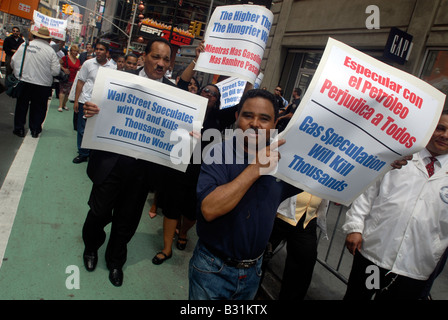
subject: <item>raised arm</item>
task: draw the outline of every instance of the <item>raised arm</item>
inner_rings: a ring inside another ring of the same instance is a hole
[[[196,56],[183,72],[181,75],[181,79],[187,82],[191,82],[190,81],[194,75],[195,71],[194,70],[195,65],[200,54],[200,53],[204,51],[204,40],[202,40],[196,49]]]
[[[206,221],[211,221],[221,216],[226,214],[236,207],[247,191],[260,176],[259,171],[256,165],[249,165],[239,176],[229,183],[219,186],[204,199],[201,204],[201,211]]]

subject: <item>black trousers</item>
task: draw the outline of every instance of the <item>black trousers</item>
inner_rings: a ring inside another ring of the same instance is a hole
[[[29,108],[29,126],[30,130],[39,133],[42,131],[42,125],[45,119],[47,111],[48,99],[51,94],[51,87],[42,86],[25,82],[21,95],[17,99],[14,118],[14,130],[24,129],[26,122],[26,118]]]
[[[377,267],[379,271],[379,289],[369,289],[366,284],[366,282],[371,284],[373,280],[371,278],[373,274],[372,270],[367,271],[367,267],[376,265],[367,259],[360,253],[357,250],[353,260],[352,269],[349,278],[346,293],[343,300],[371,300],[375,293],[375,300],[416,300],[420,298],[427,282],[395,274],[383,268]]]
[[[12,54],[11,56],[7,55],[6,54],[5,61],[5,65],[6,69],[5,78],[10,74],[14,73],[13,72],[13,70],[10,64],[12,58]]]
[[[272,246],[274,252],[282,240],[286,240],[286,245],[287,253],[279,298],[281,300],[303,300],[306,294],[312,279],[313,272],[317,257],[317,219],[312,219],[304,229],[303,225],[305,214],[296,225],[297,226],[293,226],[279,218],[275,219],[273,230],[269,242]],[[270,259],[265,259],[264,264],[264,269]]]
[[[106,261],[108,269],[117,268],[122,268],[126,261],[127,257],[127,244],[131,240],[137,229],[149,190],[147,175],[146,165],[145,161],[137,160],[127,157],[120,157],[117,163],[103,183],[93,185],[89,200],[90,209],[83,227],[82,233],[86,251],[97,251],[105,241],[106,237],[104,227],[111,222],[111,231],[106,251]]]

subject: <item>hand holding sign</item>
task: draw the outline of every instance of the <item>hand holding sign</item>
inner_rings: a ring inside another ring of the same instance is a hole
[[[92,117],[100,112],[100,108],[95,104],[91,102],[86,102],[83,107],[84,111],[84,115],[87,119],[88,118]]]
[[[87,123],[82,144],[83,148],[102,150],[122,154],[168,166],[180,171],[185,171],[189,162],[177,161],[190,158],[196,142],[188,133],[194,131],[200,131],[205,113],[207,99],[169,85],[128,73],[100,67],[95,82],[91,100],[84,105],[85,116],[90,119]],[[189,154],[171,154],[175,144],[188,145],[193,144],[193,148],[178,148],[182,150],[189,150]]]
[[[420,79],[378,61],[333,39],[329,39],[326,49],[310,85],[299,106],[281,136],[290,142],[281,148],[282,156],[276,176],[302,189],[322,198],[348,205],[374,181],[389,170],[406,164],[405,156],[417,152],[426,146],[434,130],[443,107],[445,97],[442,93]]]
[[[281,146],[287,141],[285,139],[281,139],[273,142],[267,146],[263,149],[258,151],[256,156],[252,163],[253,165],[257,166],[261,175],[266,175],[271,174],[277,167],[279,161],[281,157],[280,153],[277,148]]]
[[[396,169],[400,169],[404,166],[407,165],[408,161],[412,160],[413,156],[411,155],[409,156],[405,156],[404,158],[397,160],[396,160],[391,164],[392,168]]]
[[[205,52],[202,53],[196,65],[196,70],[214,74],[219,74],[229,76],[233,76],[248,81],[253,84],[256,80],[259,73],[261,62],[269,35],[273,19],[273,13],[265,7],[254,5],[234,5],[232,6],[224,6],[216,8],[210,20],[205,36]]]

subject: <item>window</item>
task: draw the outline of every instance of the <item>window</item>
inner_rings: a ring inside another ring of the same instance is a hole
[[[424,64],[421,73],[420,78],[427,82],[445,94],[448,94],[448,49],[442,49],[440,50],[428,50]],[[448,109],[448,102],[446,99],[444,109]]]
[[[299,87],[302,91],[302,98],[311,81],[315,71],[316,70],[322,56],[322,51],[318,52],[299,52],[291,50],[287,56],[281,77],[280,86],[282,86],[284,92],[283,97],[289,101],[292,95],[293,88]]]

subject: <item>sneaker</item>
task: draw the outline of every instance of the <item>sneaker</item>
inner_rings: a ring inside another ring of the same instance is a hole
[[[64,110],[69,111],[69,108],[65,106],[63,108]]]

